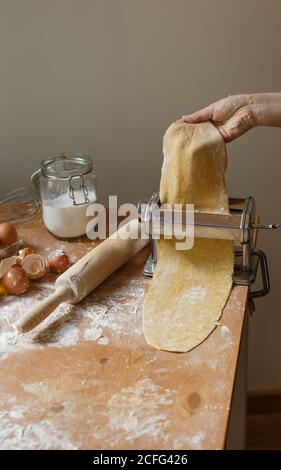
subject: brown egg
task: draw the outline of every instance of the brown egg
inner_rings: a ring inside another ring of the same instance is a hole
[[[29,280],[28,276],[23,269],[19,266],[14,266],[9,269],[4,275],[2,279],[2,283],[3,285],[6,289],[8,293],[9,294],[18,295],[23,293],[28,289],[29,285]]]
[[[0,224],[0,245],[7,246],[11,245],[17,241],[18,237],[16,228],[11,224],[9,223],[4,223]]]
[[[71,265],[72,264],[68,256],[63,252],[55,252],[51,254],[50,254],[48,258],[48,266],[50,270],[54,273],[62,273],[66,271]]]

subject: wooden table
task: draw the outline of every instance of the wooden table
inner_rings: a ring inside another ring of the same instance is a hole
[[[223,449],[228,441],[228,447],[241,446],[243,441],[243,424],[245,400],[245,352],[241,352],[241,366],[237,367],[248,293],[247,287],[234,287],[217,329],[199,346],[188,353],[173,353],[156,350],[146,344],[141,327],[141,313],[143,298],[151,280],[143,277],[142,270],[149,251],[147,247],[121,268],[81,303],[75,306],[64,304],[47,320],[28,335],[19,336],[12,325],[29,307],[52,291],[55,277],[50,274],[41,282],[33,283],[29,291],[20,297],[5,297],[0,303],[0,449]],[[53,248],[62,248],[75,260],[98,243],[87,240],[75,242],[61,242],[52,237],[38,219],[34,224],[20,227],[19,231],[26,245],[34,246],[38,252],[47,254]],[[238,378],[234,388],[236,373]]]

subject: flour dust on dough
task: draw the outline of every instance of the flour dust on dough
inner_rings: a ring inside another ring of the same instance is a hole
[[[192,250],[175,250],[176,240],[159,239],[158,244],[158,257],[156,271],[145,298],[143,306],[143,329],[147,342],[156,348],[171,351],[185,352],[199,345],[215,328],[231,291],[234,261],[233,240],[223,240],[196,238]],[[164,158],[160,186],[160,204],[194,204],[195,211],[225,214],[229,214],[228,196],[224,180],[224,174],[228,163],[224,141],[218,130],[209,122],[198,124],[188,124],[180,120],[171,125],[164,136],[163,147]]]

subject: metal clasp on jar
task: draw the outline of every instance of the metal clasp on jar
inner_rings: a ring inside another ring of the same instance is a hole
[[[73,201],[73,205],[82,205],[90,202],[88,196],[88,190],[85,185],[83,176],[77,175],[79,176],[72,176],[68,178],[69,186],[69,196]],[[83,194],[83,196],[84,200],[80,202],[77,202],[77,193],[79,192]]]

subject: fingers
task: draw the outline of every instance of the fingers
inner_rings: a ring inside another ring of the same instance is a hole
[[[210,105],[196,112],[189,115],[185,115],[181,118],[183,118],[184,122],[191,123],[198,123],[210,120],[222,123],[231,117],[236,111],[245,106],[250,104],[249,100],[251,97],[245,94],[246,95],[237,95],[229,96],[213,103]]]
[[[189,115],[186,115],[182,116],[184,122],[191,123],[198,123],[206,121],[212,119],[213,114],[214,104],[212,104],[200,110]]]

